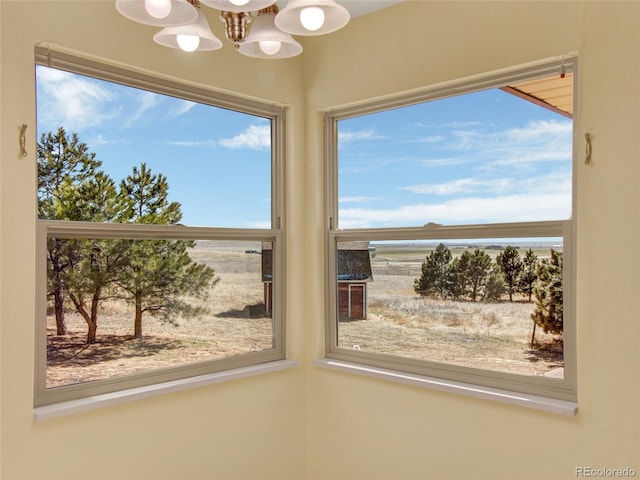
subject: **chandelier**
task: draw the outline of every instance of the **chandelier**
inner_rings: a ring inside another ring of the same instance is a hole
[[[334,32],[347,24],[350,18],[349,12],[334,0],[290,0],[281,11],[276,4],[276,0],[115,0],[115,6],[119,13],[132,20],[147,25],[164,27],[152,37],[157,44],[172,48],[178,48],[186,52],[216,50],[222,48],[223,43],[213,34],[201,9],[202,4],[220,11],[220,20],[225,24],[225,35],[239,53],[252,57],[271,59],[286,58],[296,56],[302,52],[302,47],[291,35],[307,36],[324,34]]]

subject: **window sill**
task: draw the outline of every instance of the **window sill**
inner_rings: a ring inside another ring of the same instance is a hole
[[[34,407],[34,416],[36,421],[42,421],[123,403],[164,394],[245,378],[297,367],[297,360],[281,360],[271,362],[189,378],[121,391],[38,407]]]
[[[313,361],[315,365],[319,367],[401,383],[415,386],[464,395],[475,398],[480,398],[569,416],[574,416],[577,412],[577,402],[555,399],[529,394],[515,392],[465,383],[385,369],[354,363],[324,358]]]

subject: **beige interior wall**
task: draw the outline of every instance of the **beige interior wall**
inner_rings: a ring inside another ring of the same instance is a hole
[[[269,62],[242,57],[227,43],[221,51],[187,55],[155,45],[150,38],[157,29],[134,24],[118,14],[112,1],[4,1],[0,2],[2,51],[1,103],[0,238],[2,357],[2,452],[0,478],[20,480],[76,480],[84,478],[112,480],[177,479],[267,479],[300,478],[304,462],[302,435],[304,412],[301,368],[167,395],[43,422],[34,422],[32,410],[34,339],[34,248],[36,171],[34,150],[36,144],[33,45],[42,41],[106,61],[113,61],[227,91],[293,107],[289,110],[287,126],[290,138],[301,138],[301,61]],[[301,330],[294,323],[287,328],[289,357],[296,358],[301,347]],[[18,156],[18,124],[27,123],[29,157]],[[222,25],[212,9],[208,19],[217,36],[223,39]],[[291,225],[299,224],[303,209],[292,206],[288,211]],[[286,195],[293,198],[300,196],[300,185],[290,181]],[[300,146],[291,141],[286,150],[291,159],[297,157]],[[300,255],[300,244],[292,241],[287,254],[293,258]],[[300,316],[300,305],[290,301],[287,307],[291,315]],[[296,261],[287,262],[292,278],[296,276]],[[292,281],[290,291],[299,298],[298,284]],[[288,176],[297,175],[293,161]]]
[[[150,40],[153,28],[133,26],[114,11],[112,1],[1,1],[0,6],[1,35],[0,132],[0,223],[1,479],[45,479],[284,479],[539,479],[575,478],[575,466],[640,468],[640,392],[638,250],[640,190],[639,132],[640,2],[408,2],[353,21],[347,28],[326,37],[305,40],[305,57],[276,63],[247,59],[230,50],[192,55],[156,48]],[[237,93],[290,105],[287,152],[288,241],[287,334],[289,357],[301,360],[301,368],[140,401],[36,424],[31,414],[33,376],[35,164],[33,151],[26,160],[18,157],[18,125],[27,122],[30,145],[35,145],[32,45],[41,40],[88,54]],[[323,257],[322,110],[333,107],[577,50],[581,52],[580,114],[576,129],[576,152],[581,155],[585,130],[593,136],[593,165],[578,164],[578,320],[579,414],[567,417],[321,370],[310,363],[323,355]],[[209,20],[217,36],[223,36],[214,13]]]
[[[307,479],[575,479],[575,467],[633,467],[640,476],[640,372],[639,341],[640,256],[638,252],[640,192],[639,132],[640,95],[640,2],[425,2],[411,1],[352,22],[349,29],[306,43],[305,76],[307,99],[308,230],[315,242],[322,227],[322,171],[320,110],[572,52],[580,51],[580,98],[575,130],[578,181],[577,198],[578,326],[579,414],[568,417],[385,382],[309,366],[307,370]],[[318,312],[307,333],[306,354],[309,361],[323,354],[322,296],[309,293],[306,298],[310,312]],[[583,164],[585,131],[593,137],[593,164]],[[322,258],[309,255],[307,272],[322,271]],[[320,276],[309,277],[309,292],[321,291]]]

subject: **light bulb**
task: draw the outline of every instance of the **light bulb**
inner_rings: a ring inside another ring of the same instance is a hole
[[[229,0],[230,3],[236,6],[243,6],[247,4],[251,0]]]
[[[300,10],[300,22],[304,28],[310,31],[315,31],[319,29],[323,26],[325,19],[325,15],[323,9],[316,7],[308,7]]]
[[[281,42],[279,41],[268,40],[259,41],[260,48],[265,54],[270,55],[274,55],[279,52],[281,46]]]
[[[144,2],[145,8],[150,15],[155,18],[161,19],[167,17],[171,11],[171,0],[145,0]]]
[[[178,46],[184,51],[190,52],[195,51],[198,47],[200,43],[200,37],[196,35],[186,34],[177,34],[176,39]]]

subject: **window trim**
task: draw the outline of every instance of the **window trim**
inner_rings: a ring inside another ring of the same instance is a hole
[[[326,188],[325,219],[326,240],[325,245],[325,291],[327,310],[325,328],[325,367],[335,360],[351,366],[340,370],[356,372],[363,366],[399,374],[408,374],[424,379],[423,386],[428,386],[432,378],[491,390],[497,389],[571,402],[577,401],[576,311],[575,307],[576,239],[576,130],[578,70],[577,54],[562,56],[436,85],[425,89],[351,106],[325,111],[324,116],[325,183]],[[554,221],[469,225],[438,225],[428,224],[423,227],[338,229],[338,121],[350,118],[487,89],[503,87],[516,82],[558,74],[562,71],[574,72],[574,118],[572,156],[572,214],[570,220]],[[429,361],[338,347],[337,329],[336,254],[338,241],[395,240],[419,240],[544,237],[563,237],[563,282],[565,286],[564,309],[564,379],[517,374]]]
[[[205,227],[193,227],[178,225],[120,224],[44,220],[36,219],[36,313],[34,385],[34,407],[54,409],[56,404],[65,412],[68,402],[84,404],[106,404],[98,398],[140,398],[135,392],[142,388],[146,396],[208,383],[216,383],[228,377],[223,372],[230,372],[231,379],[236,378],[232,372],[239,373],[239,378],[263,371],[262,365],[277,365],[286,359],[285,336],[285,267],[284,175],[285,123],[286,111],[284,107],[217,92],[140,72],[124,67],[88,59],[58,50],[36,46],[35,51],[35,65],[43,65],[140,89],[265,118],[271,123],[271,228],[255,229]],[[47,264],[47,239],[50,235],[66,238],[102,238],[139,239],[273,241],[273,276],[277,286],[273,292],[272,309],[273,348],[220,359],[153,370],[137,374],[46,389],[47,354],[46,286]],[[274,370],[267,367],[266,372]]]

